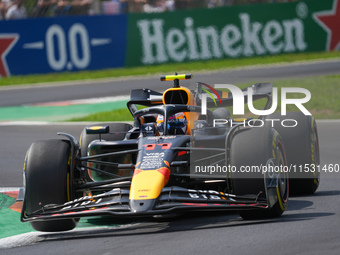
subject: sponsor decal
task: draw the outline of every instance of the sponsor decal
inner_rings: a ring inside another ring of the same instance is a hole
[[[222,192],[220,192],[212,190],[188,190],[189,192],[189,196],[194,199],[204,198],[205,199],[212,199],[217,200],[226,199],[223,197],[227,196]]]
[[[327,43],[326,50],[329,51],[335,50],[339,48],[340,38],[340,29],[339,25],[340,21],[340,7],[339,0],[334,0],[332,9],[330,10],[314,13],[313,17],[318,23],[327,33]]]
[[[253,20],[248,13],[240,13],[238,17],[240,19],[234,24],[227,24],[219,30],[215,25],[201,26],[196,26],[193,17],[185,17],[183,21],[185,29],[174,28],[164,29],[168,25],[164,19],[140,19],[137,23],[142,43],[142,58],[141,62],[144,64],[151,64],[162,63],[170,61],[180,62],[184,60],[203,60],[215,58],[251,56],[269,54],[276,54],[285,52],[300,52],[305,50],[308,46],[304,36],[304,25],[300,18],[289,19],[280,21],[272,19],[264,23]]]
[[[157,137],[147,137],[148,140],[154,140],[169,139],[173,139],[177,137],[175,136],[161,136]]]
[[[7,55],[11,50],[19,39],[19,35],[17,34],[0,34],[0,78],[2,77],[6,77],[10,76],[10,71],[8,67],[6,57]]]
[[[102,200],[102,198],[98,198],[98,199],[92,196],[85,196],[80,198],[69,202],[64,203],[64,207],[61,210],[61,211],[75,208],[85,206],[99,204]]]
[[[164,152],[157,153],[157,152],[155,153],[145,153],[147,154],[143,155],[142,160],[140,167],[140,168],[144,170],[147,169],[154,169],[161,168],[163,164],[164,154],[165,156]]]
[[[119,67],[123,67],[125,57],[126,49],[127,15],[76,17],[61,18],[55,17],[52,19],[48,18],[8,21],[0,27],[0,76],[4,77],[12,75],[21,75],[69,71],[90,70]]]
[[[339,0],[311,0],[288,3],[264,4],[253,6],[238,6],[196,10],[186,10],[179,12],[148,15],[144,14],[129,15],[128,44],[127,49],[126,66],[132,66],[150,64],[156,64],[172,62],[184,62],[214,59],[249,57],[289,53],[310,52],[339,49],[340,29],[338,25],[340,21],[340,11]]]

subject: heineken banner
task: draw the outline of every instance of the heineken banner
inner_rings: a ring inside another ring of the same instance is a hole
[[[126,66],[134,66],[175,62],[230,58],[250,57],[286,53],[293,53],[332,50],[337,49],[340,39],[340,0],[309,0],[290,3],[263,4],[184,11],[171,12],[156,14],[129,14],[128,31],[128,42],[126,60]]]
[[[308,0],[288,3],[256,4],[208,9],[184,10],[154,14],[135,14],[108,16],[61,17],[20,20],[0,21],[0,77],[27,74],[101,69],[108,68],[148,65],[176,62],[186,62],[202,60],[232,58],[239,58],[290,53],[337,50],[340,42],[340,0]]]
[[[118,15],[116,16],[72,17],[62,17],[19,20],[0,21],[0,77],[41,73],[88,70],[94,70],[106,68],[124,67],[126,47],[127,15]]]

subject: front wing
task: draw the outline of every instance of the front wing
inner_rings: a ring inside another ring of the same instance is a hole
[[[66,203],[61,205],[44,205],[37,211],[30,215],[26,215],[23,209],[21,219],[23,222],[30,221],[36,221],[60,219],[85,217],[94,216],[109,215],[115,217],[141,217],[167,214],[177,212],[183,212],[199,210],[238,210],[267,209],[271,207],[269,203],[270,200],[266,199],[266,195],[261,194],[250,196],[237,196],[221,192],[205,190],[193,190],[175,186],[163,188],[161,193],[154,207],[150,210],[139,212],[132,211],[129,204],[129,190],[117,188],[101,194],[92,196],[85,196]]]

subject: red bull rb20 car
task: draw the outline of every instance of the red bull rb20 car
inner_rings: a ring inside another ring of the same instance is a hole
[[[66,231],[74,228],[80,217],[86,217],[107,215],[114,217],[143,217],[199,210],[235,210],[245,219],[280,216],[286,209],[290,189],[296,192],[312,193],[318,188],[319,176],[315,173],[305,173],[299,176],[289,176],[284,167],[290,164],[318,164],[319,157],[316,125],[313,117],[297,113],[289,113],[289,118],[295,118],[299,124],[290,133],[281,127],[275,128],[268,125],[257,126],[253,119],[233,120],[227,108],[233,105],[233,97],[231,93],[221,99],[221,107],[216,108],[214,98],[207,97],[207,114],[202,114],[202,98],[205,93],[222,95],[223,91],[216,91],[207,84],[198,83],[194,90],[179,86],[179,80],[192,78],[191,75],[162,76],[161,80],[173,80],[175,85],[162,93],[147,89],[131,90],[131,97],[127,104],[134,121],[134,126],[127,123],[110,123],[91,125],[84,128],[79,142],[69,134],[58,133],[66,139],[37,141],[32,144],[27,152],[24,165],[24,193],[21,220],[30,223],[37,231]],[[268,83],[253,84],[253,100],[267,98],[270,106],[272,85]],[[283,118],[276,113],[271,116],[260,116],[258,120],[264,120],[269,117],[277,119]],[[216,119],[227,121],[217,124]],[[243,125],[251,120],[253,125]]]

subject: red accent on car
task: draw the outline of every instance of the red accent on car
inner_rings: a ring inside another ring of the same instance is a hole
[[[162,145],[162,149],[170,149],[172,144],[173,143],[163,143]]]
[[[146,147],[146,150],[154,150],[156,145],[157,144],[146,144],[142,146]]]
[[[134,176],[143,171],[144,170],[139,169],[135,169],[133,176]]]
[[[164,167],[163,167],[159,169],[156,170],[163,175],[164,175],[164,183],[167,184],[169,180],[170,172],[170,170],[168,168]]]
[[[178,156],[181,156],[186,154],[188,152],[186,151],[180,151],[179,153],[178,151]]]
[[[202,204],[188,203],[183,203],[183,205],[196,206],[208,206],[208,204]]]

